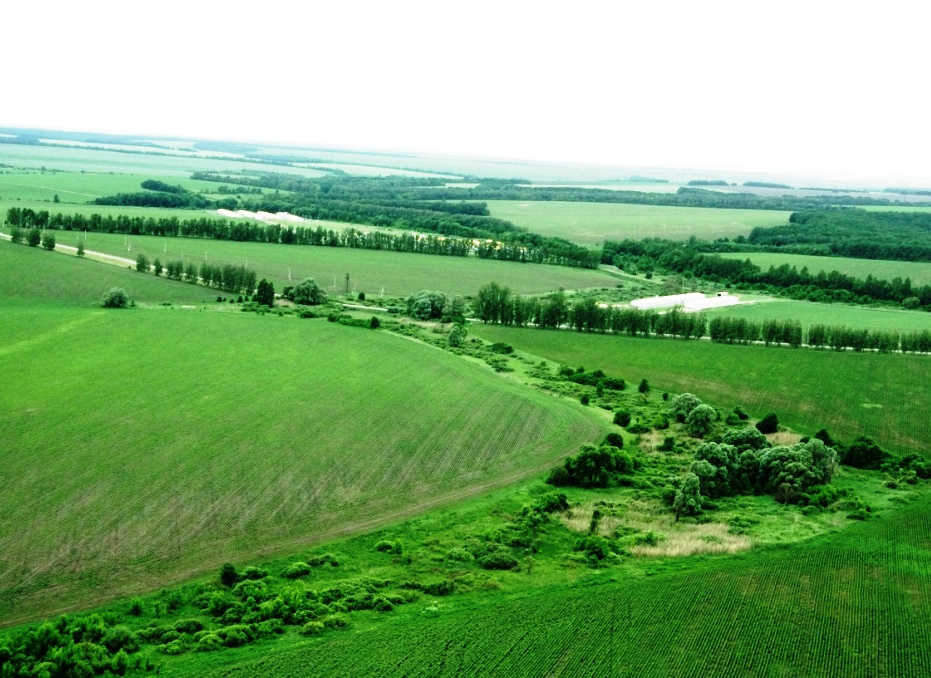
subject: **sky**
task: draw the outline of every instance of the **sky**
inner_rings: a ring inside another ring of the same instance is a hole
[[[931,3],[907,2],[487,2],[292,2],[230,3],[164,0],[158,3],[32,1],[5,6],[3,23],[23,30],[4,30],[0,125],[190,138],[260,141],[625,166],[751,171],[931,185],[931,91],[928,87],[926,29],[931,19]]]

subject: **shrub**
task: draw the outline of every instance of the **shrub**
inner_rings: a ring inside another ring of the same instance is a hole
[[[702,404],[692,409],[687,416],[685,420],[685,427],[691,437],[702,437],[710,433],[718,416],[716,410],[708,405]]]
[[[766,415],[756,424],[756,428],[763,434],[771,434],[777,432],[779,423],[777,415],[772,412]]]
[[[659,430],[664,430],[669,428],[670,424],[669,420],[666,414],[660,414],[654,421],[653,428]]]
[[[321,635],[327,627],[322,622],[316,621],[311,621],[304,624],[300,629],[300,633],[304,635]]]
[[[248,566],[241,571],[240,576],[242,579],[251,580],[258,580],[263,579],[269,576],[268,570],[258,567],[252,566]]]
[[[369,329],[379,329],[381,325],[380,320],[376,316],[372,316],[369,321]]]
[[[202,636],[197,642],[194,650],[202,652],[216,651],[222,649],[223,643],[219,636],[213,633],[209,633]]]
[[[889,455],[877,445],[871,438],[864,436],[859,436],[849,445],[844,455],[841,464],[861,469],[878,470]]]
[[[614,413],[613,423],[618,426],[622,427],[626,427],[630,424],[631,418],[630,413],[624,410],[619,410]]]
[[[375,550],[379,552],[389,552],[395,550],[395,543],[387,540],[383,540],[378,542],[375,546]]]
[[[475,560],[473,555],[463,548],[459,547],[455,547],[446,552],[445,559],[449,561],[460,562],[471,562]]]
[[[590,402],[590,399],[588,394],[582,394],[580,398],[580,403],[584,406],[588,406]]]
[[[364,301],[366,300],[366,296],[364,292],[365,291],[360,291],[357,296],[357,300],[360,301]]]
[[[222,584],[226,586],[232,586],[240,581],[240,576],[235,566],[230,563],[226,563],[221,567],[220,574],[220,579]]]
[[[549,492],[539,497],[534,504],[534,508],[544,513],[550,513],[559,512],[569,509],[569,503],[567,497],[564,493]]]
[[[137,598],[133,598],[130,602],[128,610],[128,613],[133,616],[140,616],[143,612],[143,605],[141,600]]]
[[[696,516],[702,514],[702,500],[700,492],[700,481],[697,475],[693,473],[688,473],[682,482],[680,487],[676,492],[673,503],[673,510],[675,513],[677,522],[681,516]]]
[[[200,620],[194,619],[184,619],[179,621],[174,624],[174,629],[180,633],[187,633],[192,634],[200,631],[204,629],[204,625]]]
[[[624,445],[623,437],[620,434],[613,432],[607,434],[603,444],[605,445],[614,447],[618,449],[622,449]]]
[[[41,231],[37,228],[33,228],[28,231],[26,239],[27,244],[31,247],[35,247],[39,245],[41,241]]]
[[[484,556],[478,559],[478,563],[483,569],[494,570],[509,570],[518,566],[518,561],[510,552],[502,548],[491,552]],[[424,592],[431,593],[424,588]],[[441,594],[431,594],[435,596]]]
[[[313,567],[318,567],[324,565],[328,565],[336,568],[340,564],[337,558],[331,554],[327,553],[320,556],[311,556],[306,562]]]
[[[606,559],[613,551],[610,542],[602,536],[596,535],[589,535],[577,541],[573,549],[577,552],[582,552],[589,560],[600,561]]]
[[[455,323],[448,336],[448,343],[450,347],[457,348],[462,346],[465,340],[466,335],[466,331],[463,326]]]
[[[690,393],[683,393],[673,399],[668,414],[678,422],[680,423],[684,422],[689,413],[694,409],[702,404],[701,400]]]
[[[305,576],[311,573],[312,569],[306,562],[295,562],[284,569],[281,573],[281,577],[293,579]]]
[[[112,653],[122,650],[132,653],[139,649],[139,643],[136,635],[125,626],[113,626],[108,630],[101,640],[101,644],[105,647]]]
[[[548,483],[556,485],[576,485],[582,487],[607,487],[613,478],[618,474],[630,474],[639,467],[639,461],[630,455],[614,447],[606,445],[599,447],[589,444],[581,446],[579,454],[565,460],[563,467],[565,475],[554,470],[547,479]]]
[[[102,297],[102,306],[105,308],[124,308],[127,306],[129,301],[127,296],[122,288],[112,288]]]
[[[54,250],[56,246],[56,239],[54,233],[50,232],[46,232],[43,236],[41,241],[42,247],[48,251]]]
[[[326,628],[344,628],[348,627],[350,623],[348,618],[339,614],[335,614],[324,618],[322,621]]]

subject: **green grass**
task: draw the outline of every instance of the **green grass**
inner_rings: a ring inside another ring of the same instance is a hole
[[[749,252],[747,253],[724,253],[723,257],[742,260],[748,259],[765,270],[772,266],[778,267],[787,264],[801,269],[807,267],[810,273],[837,271],[854,277],[865,279],[869,274],[878,279],[891,280],[897,277],[904,279],[909,277],[914,287],[931,284],[931,262],[911,262],[834,257],[828,257],[762,252]]]
[[[0,240],[0,303],[13,301],[26,304],[79,306],[85,308],[98,307],[103,293],[114,287],[122,287],[131,299],[139,303],[159,304],[166,301],[183,304],[211,303],[217,293],[202,286],[196,286],[143,274],[122,267],[89,260],[81,260],[73,256]],[[72,244],[59,238],[59,244]]]
[[[492,216],[511,221],[517,225],[544,236],[559,237],[584,245],[599,246],[606,240],[661,238],[686,241],[692,235],[702,239],[710,239],[748,235],[754,227],[779,225],[787,222],[789,212],[676,207],[598,203],[538,201],[534,202],[504,201],[487,201]]]
[[[655,391],[692,392],[701,398],[717,404],[741,403],[758,418],[770,411],[776,411],[782,423],[810,436],[823,426],[846,441],[859,434],[868,434],[895,451],[926,451],[931,445],[931,425],[926,414],[931,397],[931,359],[925,356],[837,353],[831,351],[714,344],[708,341],[646,339],[556,331],[473,325],[469,331],[489,341],[504,341],[518,349],[575,367],[597,368],[635,384],[646,377]]]
[[[158,257],[164,262],[183,256],[202,263],[206,252],[207,260],[216,263],[248,264],[259,275],[273,281],[277,290],[311,276],[332,293],[335,278],[337,292],[344,289],[345,273],[351,273],[351,289],[366,292],[370,297],[379,295],[383,287],[387,296],[406,296],[423,289],[434,289],[449,294],[472,295],[485,283],[495,281],[509,286],[517,293],[542,293],[562,287],[568,289],[615,286],[614,277],[596,270],[479,259],[475,257],[452,257],[383,251],[260,243],[246,243],[198,239],[131,236],[132,251],[124,247],[124,236],[119,234],[87,233],[86,249],[133,259],[141,251],[151,258]],[[60,241],[65,244],[67,236],[62,232]]]
[[[758,321],[769,319],[798,319],[804,328],[812,324],[844,325],[854,328],[859,328],[906,332],[919,331],[931,329],[931,313],[914,311],[833,304],[823,304],[805,301],[785,300],[780,299],[752,304],[721,308],[706,312],[709,317],[720,316],[741,317]]]
[[[249,314],[145,309],[114,311],[45,306],[9,301],[20,279],[41,276],[28,261],[5,256],[3,272],[18,266],[20,274],[0,280],[0,371],[5,377],[0,396],[0,465],[5,471],[0,506],[0,619],[8,621],[163,585],[233,560],[294,548],[372,525],[536,472],[597,434],[603,426],[580,409],[511,384],[484,368],[397,336],[313,320]],[[91,267],[122,272],[60,255],[22,249],[23,254],[71,265],[70,277],[48,284],[50,297]],[[175,287],[153,277],[150,283]]]

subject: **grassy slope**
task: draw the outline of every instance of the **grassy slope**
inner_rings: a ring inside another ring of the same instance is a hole
[[[601,271],[480,259],[476,257],[450,257],[381,251],[259,243],[248,243],[184,238],[132,237],[132,252],[125,250],[123,235],[96,233],[88,233],[86,249],[132,258],[139,252],[146,253],[150,258],[159,257],[163,263],[186,255],[202,263],[206,252],[209,261],[216,263],[248,264],[258,275],[274,282],[277,290],[308,277],[313,277],[330,292],[335,278],[338,292],[343,289],[345,273],[351,273],[351,289],[377,296],[383,287],[387,296],[406,296],[423,289],[435,289],[449,294],[474,295],[480,286],[490,281],[508,285],[517,293],[540,293],[563,287],[569,289],[615,285],[615,279]],[[67,236],[63,233],[60,240],[64,243]],[[288,281],[289,268],[292,280]]]
[[[268,677],[354,675],[403,676],[739,676],[924,676],[931,672],[931,609],[926,602],[931,570],[927,515],[931,502],[923,500],[893,515],[806,543],[687,565],[634,578],[616,578],[608,570],[599,583],[562,587],[505,602],[482,601],[466,607],[443,603],[436,616],[410,615],[356,632],[307,641],[291,651],[270,654],[262,647],[242,651],[237,663],[207,674],[202,664],[228,657],[200,658],[200,665],[188,667],[191,675],[223,676],[260,675]],[[170,675],[186,674],[181,666]]]
[[[798,319],[804,328],[814,324],[845,325],[856,328],[877,329],[904,332],[918,331],[931,329],[931,313],[917,311],[817,303],[782,299],[760,303],[723,308],[707,312],[709,317],[718,316],[742,317],[758,321],[766,319]]]
[[[157,278],[118,266],[87,260],[81,260],[74,256],[11,243],[7,240],[0,240],[0,300],[29,303],[82,306],[86,308],[98,306],[102,295],[112,287],[122,287],[135,302],[159,303],[167,301],[185,304],[196,304],[216,298],[215,292],[202,287]]]
[[[812,434],[823,426],[845,439],[865,433],[897,451],[924,451],[931,443],[931,428],[927,416],[927,405],[931,398],[931,359],[925,356],[840,353],[816,350],[723,345],[704,341],[656,340],[569,332],[473,325],[470,331],[489,341],[504,341],[518,348],[568,365],[602,369],[636,384],[646,377],[657,391],[690,392],[716,403],[741,403],[757,416],[775,410],[782,421],[801,432]]]
[[[0,307],[0,372],[5,376],[0,398],[0,465],[4,470],[4,490],[0,502],[0,617],[8,621],[147,588],[184,577],[225,560],[294,548],[351,529],[537,471],[601,431],[595,419],[548,397],[513,386],[485,369],[396,336],[316,321],[247,314],[144,310],[109,311],[9,303]],[[24,251],[72,265],[76,277],[90,264],[58,255]],[[4,279],[0,297],[10,292]]]
[[[488,206],[492,216],[508,220],[531,231],[547,236],[561,237],[580,244],[592,246],[600,245],[607,239],[618,240],[626,238],[637,239],[652,237],[686,240],[692,235],[704,239],[748,235],[755,226],[773,226],[786,223],[789,212],[672,207],[602,203],[489,201]]]
[[[821,271],[836,271],[859,278],[865,278],[869,275],[886,280],[891,280],[896,277],[909,278],[914,286],[931,284],[931,263],[861,259],[840,257],[828,257],[762,252],[751,252],[747,253],[726,253],[721,256],[743,260],[748,258],[765,270],[772,266],[778,267],[784,264],[800,268],[807,267],[813,275]]]

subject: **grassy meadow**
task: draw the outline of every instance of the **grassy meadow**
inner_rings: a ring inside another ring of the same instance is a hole
[[[747,253],[725,253],[720,256],[742,260],[748,259],[765,270],[772,266],[777,267],[787,264],[800,270],[805,267],[813,274],[823,271],[827,272],[835,271],[858,278],[865,279],[868,275],[885,280],[891,280],[897,277],[904,279],[909,277],[914,286],[931,285],[931,263],[863,259],[840,257],[827,257],[804,255],[762,252],[749,252]]]
[[[926,356],[839,353],[830,351],[716,344],[711,342],[637,338],[558,331],[475,325],[472,332],[489,341],[503,341],[520,350],[568,365],[600,370],[635,383],[646,377],[656,391],[689,392],[716,404],[740,403],[758,418],[773,410],[784,424],[810,436],[823,427],[846,441],[860,434],[869,435],[890,448],[902,452],[927,449],[931,443],[931,426],[925,413],[931,396],[931,360]]]
[[[330,292],[343,290],[347,271],[351,275],[350,290],[366,292],[370,297],[379,295],[383,288],[386,296],[406,296],[424,289],[432,289],[455,295],[472,295],[485,283],[495,280],[522,294],[547,292],[562,287],[568,289],[615,286],[616,280],[603,271],[482,259],[475,257],[455,257],[384,251],[261,243],[249,243],[188,238],[161,238],[153,236],[130,236],[131,251],[124,246],[125,237],[119,234],[87,233],[86,249],[133,259],[142,251],[150,258],[159,257],[162,262],[184,258],[215,263],[247,264],[260,277],[273,281],[277,290],[311,276]],[[67,234],[61,233],[61,242],[68,245]]]
[[[487,201],[492,216],[508,220],[535,233],[551,237],[560,237],[582,245],[599,246],[606,240],[661,238],[676,240],[686,240],[693,235],[702,239],[731,238],[741,235],[748,235],[755,226],[776,226],[787,222],[789,212],[676,207],[641,205],[544,201],[540,202]]]
[[[603,425],[580,409],[502,381],[489,370],[396,336],[312,320],[251,314],[135,309],[112,311],[25,306],[9,303],[0,306],[0,367],[6,385],[0,394],[0,411],[5,422],[0,438],[4,485],[0,509],[0,619],[6,622],[153,588],[232,561],[295,548],[380,523],[540,471],[600,432]]]
[[[709,318],[716,316],[741,317],[756,321],[769,319],[790,320],[797,320],[806,328],[812,324],[843,325],[858,329],[871,329],[904,332],[931,330],[931,313],[891,308],[876,308],[860,306],[848,306],[840,304],[823,304],[811,302],[782,299],[773,299],[757,303],[728,307],[706,311]]]

